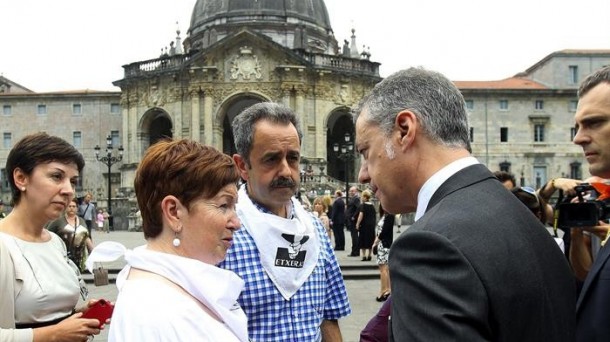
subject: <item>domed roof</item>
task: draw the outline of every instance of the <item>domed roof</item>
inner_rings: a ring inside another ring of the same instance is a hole
[[[310,0],[306,1],[302,0],[198,0],[195,4],[191,19],[190,34],[194,35],[210,26],[220,23],[230,24],[248,24],[265,22],[274,23],[295,23],[309,24],[306,26],[316,26],[323,31],[329,32],[332,31],[328,14],[325,4],[323,0]]]

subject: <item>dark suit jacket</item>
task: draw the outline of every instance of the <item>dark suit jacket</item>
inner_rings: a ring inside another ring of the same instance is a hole
[[[424,215],[394,241],[389,258],[392,293],[391,341],[555,341],[573,341],[575,333],[575,284],[565,257],[551,236],[529,210],[513,195],[505,189],[482,164],[466,167],[451,177],[434,193]]]
[[[358,213],[359,213],[360,202],[360,198],[359,196],[355,196],[351,198],[350,198],[347,204],[346,211],[346,224],[348,228],[349,229],[353,229],[355,225]]]
[[[593,265],[586,278],[577,303],[577,320],[576,341],[585,341],[589,342],[606,341],[610,341],[610,249],[607,245],[602,248],[597,256]]]
[[[331,214],[330,218],[333,223],[333,226],[337,225],[338,226],[343,226],[345,223],[345,203],[343,199],[338,197],[334,201],[332,205]]]

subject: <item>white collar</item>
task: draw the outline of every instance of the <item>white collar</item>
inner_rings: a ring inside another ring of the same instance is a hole
[[[469,166],[474,165],[479,163],[477,159],[471,156],[456,160],[445,166],[438,171],[427,180],[421,188],[418,194],[417,208],[415,216],[415,222],[424,215],[428,206],[430,200],[433,195],[444,182],[459,171]]]

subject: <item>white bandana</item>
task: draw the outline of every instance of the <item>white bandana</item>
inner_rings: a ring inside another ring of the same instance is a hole
[[[262,266],[283,297],[287,300],[293,296],[307,279],[316,266],[319,254],[319,243],[315,228],[312,221],[313,219],[293,197],[292,204],[296,216],[290,219],[262,212],[253,204],[246,191],[246,184],[239,189],[238,202],[236,208],[243,227],[252,237],[259,251]]]
[[[96,246],[90,255],[86,263],[87,268],[92,272],[94,263],[113,261],[124,255],[127,264],[117,276],[116,284],[120,291],[127,278],[131,267],[140,269],[160,275],[175,283],[217,315],[235,335],[242,341],[248,341],[247,328],[247,317],[236,301],[244,286],[244,281],[234,273],[196,260],[176,255],[158,252],[147,249],[145,244],[132,250],[126,249],[122,244],[111,241],[105,241]]]

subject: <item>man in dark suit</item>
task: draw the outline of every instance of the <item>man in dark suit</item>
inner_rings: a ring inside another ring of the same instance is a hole
[[[469,128],[463,97],[453,83],[441,74],[418,68],[410,68],[396,73],[383,80],[366,96],[356,112],[356,146],[363,159],[359,175],[360,182],[369,184],[384,208],[391,213],[416,212],[414,224],[393,242],[389,257],[392,299],[390,329],[390,341],[569,341],[574,339],[575,321],[575,284],[567,261],[555,242],[535,216],[501,185],[489,170],[470,155]]]
[[[610,178],[610,65],[597,71],[586,78],[581,85],[578,92],[579,101],[575,119],[577,129],[573,142],[582,147],[589,166],[589,170],[592,175],[607,179]],[[610,341],[610,249],[605,242],[587,275],[578,299],[576,312],[577,318],[576,341]],[[606,243],[609,238],[606,234]]]
[[[345,203],[342,197],[343,195],[341,190],[337,190],[335,193],[335,200],[333,201],[330,220],[331,220],[333,234],[335,239],[335,251],[343,251],[345,248],[345,236],[344,232],[345,220]]]
[[[360,256],[360,252],[358,236],[358,231],[356,228],[356,221],[360,204],[360,199],[359,195],[358,188],[353,185],[349,190],[349,196],[346,209],[346,222],[347,228],[350,233],[352,243],[351,250],[350,254],[347,256],[356,257]]]

